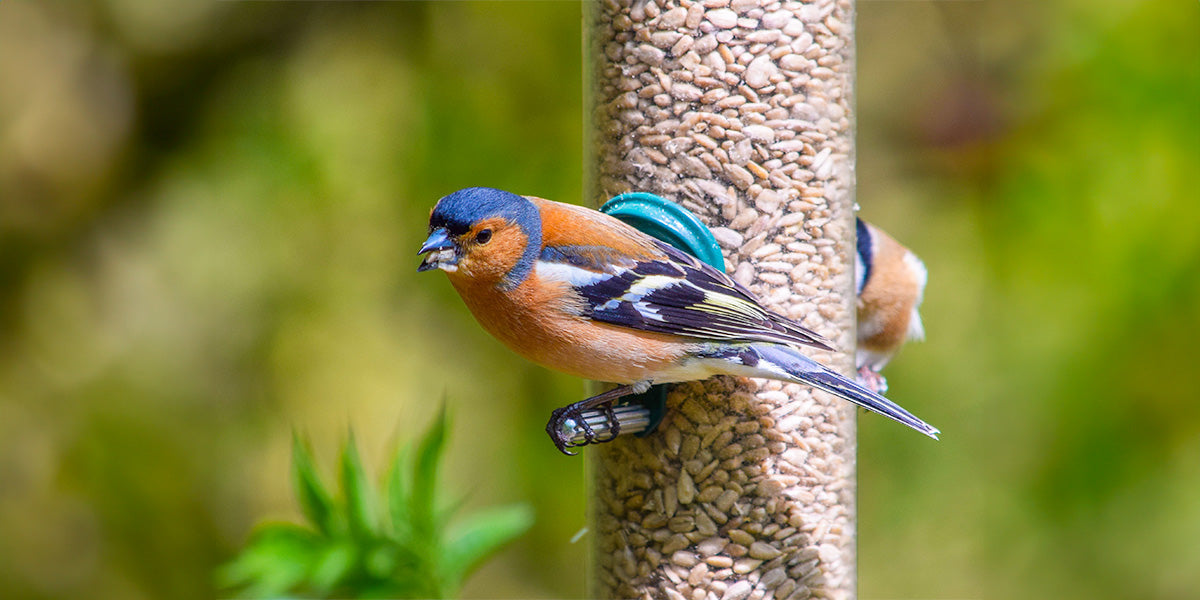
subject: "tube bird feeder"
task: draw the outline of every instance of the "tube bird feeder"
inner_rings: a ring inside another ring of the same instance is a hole
[[[592,121],[588,197],[601,200],[626,192],[650,192],[682,204],[711,227],[724,255],[727,271],[774,309],[833,341],[842,352],[809,355],[848,374],[853,371],[854,324],[853,103],[853,3],[849,0],[600,0],[584,5]],[[653,436],[621,438],[591,449],[595,553],[591,595],[600,598],[662,598],[697,600],[852,598],[855,594],[855,412],[851,404],[807,387],[764,380],[724,377],[670,387],[667,415]]]

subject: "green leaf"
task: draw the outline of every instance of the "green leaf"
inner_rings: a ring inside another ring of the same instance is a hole
[[[219,568],[216,574],[218,587],[230,590],[240,589],[238,596],[255,598],[280,596],[292,589],[304,579],[320,549],[321,540],[310,530],[290,524],[269,524],[259,529],[236,558]]]
[[[412,534],[411,527],[412,512],[410,503],[408,482],[411,477],[411,470],[408,466],[412,448],[406,445],[398,451],[393,460],[388,479],[388,509],[393,533],[399,541],[409,540]]]
[[[390,581],[374,581],[364,585],[358,597],[366,599],[388,599],[411,598],[432,599],[438,596],[428,592],[427,588],[419,586],[419,577],[414,576],[410,578],[403,578]]]
[[[309,584],[318,596],[327,596],[350,577],[357,563],[358,555],[358,550],[353,543],[347,541],[337,543],[326,548],[317,558],[309,574]]]
[[[310,451],[307,445],[298,434],[293,434],[293,475],[297,496],[303,513],[318,531],[326,535],[333,535],[336,530],[335,521],[335,507],[330,495],[326,490],[314,468]]]
[[[445,434],[447,418],[444,404],[437,417],[425,433],[418,446],[411,490],[411,520],[414,531],[418,538],[433,539],[440,525],[435,518],[435,507],[438,470],[445,443]]]
[[[386,579],[399,570],[402,559],[398,548],[392,544],[381,544],[367,551],[364,557],[363,562],[366,573],[371,579]]]
[[[502,546],[523,534],[533,524],[533,512],[526,504],[488,509],[474,514],[451,527],[442,559],[443,572],[447,581],[457,588],[471,571]]]
[[[361,539],[369,539],[376,536],[377,526],[375,504],[375,492],[363,468],[354,435],[351,431],[341,453],[341,482],[346,503],[346,514],[351,533]]]

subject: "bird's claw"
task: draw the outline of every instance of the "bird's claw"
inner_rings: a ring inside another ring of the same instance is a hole
[[[579,453],[567,449],[582,447],[587,445],[611,442],[620,434],[620,423],[615,414],[613,407],[614,401],[609,401],[597,406],[603,413],[608,425],[608,435],[601,438],[584,417],[583,410],[589,401],[585,400],[554,410],[547,424],[546,431],[558,450],[564,454],[573,456]],[[574,441],[576,430],[582,431],[582,441]]]
[[[886,393],[888,389],[888,384],[886,378],[879,373],[873,370],[868,366],[864,366],[858,370],[858,382],[868,389],[878,394],[882,395]]]

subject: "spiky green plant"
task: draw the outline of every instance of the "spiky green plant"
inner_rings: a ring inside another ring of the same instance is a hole
[[[293,444],[293,474],[298,500],[308,524],[270,523],[259,526],[242,552],[218,571],[219,584],[237,597],[252,598],[445,598],[455,595],[468,575],[499,548],[523,533],[532,523],[532,511],[524,504],[487,509],[451,523],[452,508],[441,502],[437,491],[439,466],[445,447],[446,418],[443,410],[415,446],[405,446],[396,454],[387,478],[387,493],[381,500],[364,471],[352,432],[346,442],[340,456],[340,497],[330,494],[316,471],[309,446],[296,435]]]

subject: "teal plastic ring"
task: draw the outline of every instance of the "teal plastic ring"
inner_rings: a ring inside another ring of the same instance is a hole
[[[676,203],[647,192],[632,192],[615,196],[603,205],[600,210],[646,233],[698,258],[721,272],[725,271],[724,260],[720,248],[708,227],[694,214]]]

